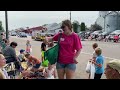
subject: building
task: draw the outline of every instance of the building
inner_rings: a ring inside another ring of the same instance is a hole
[[[97,18],[96,23],[102,27],[104,32],[110,32],[108,33],[115,31],[116,30],[120,30],[120,12],[118,11],[100,11],[99,13],[99,17]]]
[[[53,24],[49,24],[45,26],[47,29],[48,30],[44,33],[52,33],[53,35],[57,33],[61,30],[61,23],[57,24],[58,23],[51,23]]]

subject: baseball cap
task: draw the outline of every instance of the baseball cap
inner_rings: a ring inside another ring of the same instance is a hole
[[[21,53],[25,51],[24,49],[21,49],[20,52]]]
[[[109,61],[107,64],[112,68],[116,70],[120,73],[120,60],[112,60],[113,61]]]

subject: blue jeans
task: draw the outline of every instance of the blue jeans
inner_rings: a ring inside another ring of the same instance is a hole
[[[40,64],[36,64],[35,66],[32,67],[38,69],[41,65],[41,63]]]
[[[74,64],[62,64],[57,62],[56,69],[66,69],[64,68],[74,71],[76,70],[76,64],[72,63]]]

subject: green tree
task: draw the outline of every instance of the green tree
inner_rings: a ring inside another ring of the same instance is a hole
[[[79,25],[78,21],[74,21],[73,24],[73,29],[75,33],[76,33],[80,32],[78,31]]]
[[[102,27],[99,25],[95,23],[96,24],[91,25],[90,29],[91,31],[95,31],[102,30]]]
[[[85,31],[85,29],[86,27],[84,22],[82,22],[81,25],[81,31]]]
[[[4,32],[4,30],[2,26],[2,21],[0,21],[0,32]]]

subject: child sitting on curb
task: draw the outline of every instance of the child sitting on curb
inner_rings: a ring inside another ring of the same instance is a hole
[[[28,59],[28,63],[31,63],[33,67],[32,67],[31,71],[35,71],[39,69],[41,65],[42,61],[41,61],[28,53],[24,55],[26,56],[25,57]],[[28,65],[28,67],[29,67],[29,66]]]
[[[25,50],[21,49],[20,52],[20,54],[18,56],[19,61],[21,62],[25,62]]]

